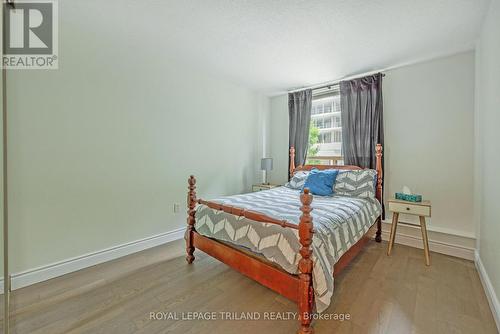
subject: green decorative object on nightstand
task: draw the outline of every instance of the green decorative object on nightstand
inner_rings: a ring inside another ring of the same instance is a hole
[[[422,202],[422,195],[414,194],[407,194],[396,192],[395,194],[395,198],[399,200],[402,200],[412,202]]]

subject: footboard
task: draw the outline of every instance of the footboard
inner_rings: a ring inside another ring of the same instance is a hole
[[[196,198],[196,178],[190,175],[188,191],[188,212],[186,238],[187,263],[192,263],[195,258],[193,253],[196,247],[225,263],[236,270],[298,303],[300,327],[299,334],[312,333],[311,321],[314,301],[314,294],[312,276],[313,263],[311,258],[312,254],[311,245],[314,231],[313,230],[312,218],[310,214],[313,197],[306,188],[300,196],[302,214],[298,226],[290,223],[285,220],[279,220],[261,213],[221,204]],[[300,253],[301,257],[298,267],[299,276],[292,275],[263,262],[233,248],[201,235],[196,232],[195,223],[196,204],[202,204],[214,209],[262,223],[279,225],[285,228],[297,229],[301,246]]]

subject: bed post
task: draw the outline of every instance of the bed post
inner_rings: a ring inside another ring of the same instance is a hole
[[[382,184],[383,180],[382,159],[382,151],[383,149],[381,144],[376,144],[376,161],[377,181],[376,196],[382,206],[383,206],[383,191]],[[377,230],[375,240],[377,243],[382,241],[381,235],[382,231],[382,215],[377,220]]]
[[[195,217],[196,195],[196,190],[195,192],[196,186],[195,187],[196,181],[195,176],[191,175],[188,180],[188,185],[189,183],[188,189],[187,204],[188,208],[187,227],[185,236],[186,242],[186,251],[187,253],[186,260],[190,265],[194,260],[195,258],[193,254],[195,249],[193,242],[193,234],[195,230],[194,226],[195,224]]]
[[[312,279],[312,275],[313,263],[311,258],[312,252],[311,246],[313,235],[313,229],[312,218],[310,214],[313,197],[309,192],[309,188],[305,188],[303,193],[299,196],[302,204],[301,210],[303,214],[301,215],[299,225],[299,239],[301,246],[300,252],[301,258],[298,265],[299,275],[299,294],[298,303],[300,327],[298,333],[301,334],[309,334],[313,333],[313,329],[311,326],[311,321],[314,293]]]
[[[294,147],[291,147],[289,150],[289,155],[290,159],[289,164],[289,178],[290,180],[293,175],[295,170],[295,151]]]

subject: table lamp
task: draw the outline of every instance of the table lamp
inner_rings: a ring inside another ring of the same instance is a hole
[[[262,158],[261,161],[261,170],[263,170],[265,172],[264,177],[264,182],[265,184],[269,184],[267,177],[268,175],[268,171],[271,171],[273,168],[273,159],[271,158]]]

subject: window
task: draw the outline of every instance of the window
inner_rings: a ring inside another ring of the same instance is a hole
[[[311,125],[309,137],[309,146],[307,160],[307,164],[343,164],[341,147],[342,145],[342,138],[340,98],[337,86],[332,89],[328,89],[327,95],[323,94],[321,95],[313,96],[311,115]]]
[[[338,116],[333,116],[333,127],[336,128],[341,128],[341,123],[340,119],[341,121],[340,115]]]
[[[318,143],[321,144],[327,144],[331,142],[332,142],[332,133],[328,132],[324,132],[326,133],[320,133],[318,139]]]
[[[341,143],[341,131],[337,130],[333,130],[331,134],[332,134],[331,138],[333,143]]]

